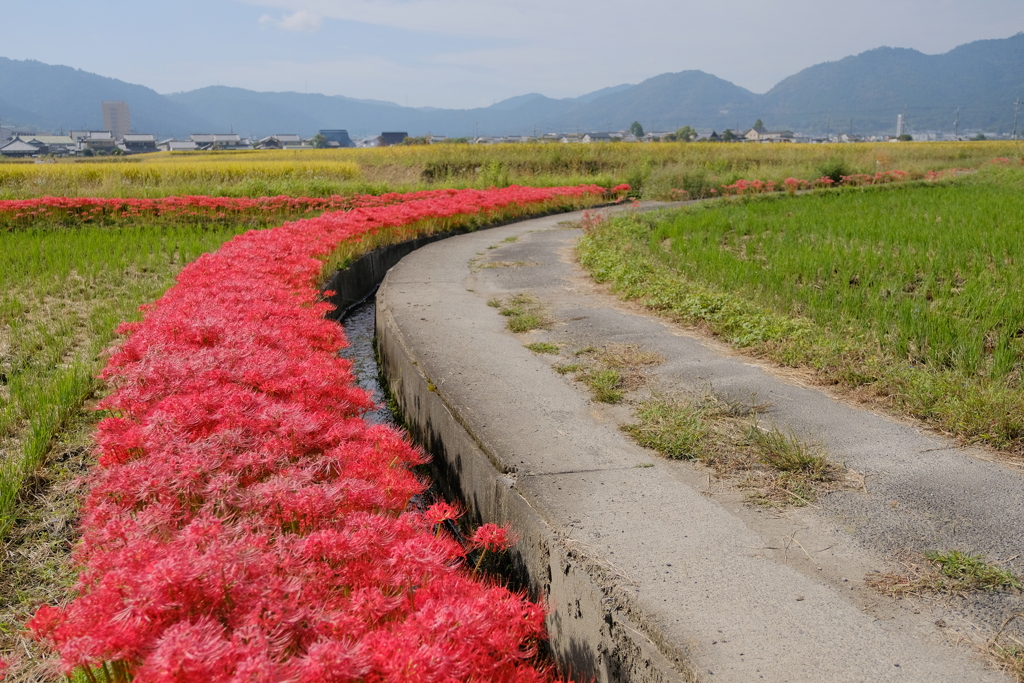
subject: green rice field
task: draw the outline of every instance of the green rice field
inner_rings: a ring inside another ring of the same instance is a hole
[[[582,261],[599,280],[610,281],[626,297],[637,298],[688,323],[702,325],[730,341],[788,365],[813,367],[824,381],[868,389],[899,410],[927,420],[939,428],[962,438],[1021,453],[1024,447],[1024,168],[993,165],[949,181],[922,186],[851,188],[796,197],[774,196],[712,202],[670,213],[614,219],[592,230],[581,245]]]
[[[46,227],[3,233],[0,255],[0,371],[0,481],[0,537],[14,523],[10,514],[24,480],[40,465],[49,450],[53,436],[62,430],[100,386],[94,376],[102,366],[100,354],[112,341],[119,322],[136,319],[139,305],[156,299],[169,286],[182,266],[250,226],[155,224],[88,227],[69,230]]]

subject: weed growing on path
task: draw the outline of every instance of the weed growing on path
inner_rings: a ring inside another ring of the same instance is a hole
[[[661,363],[664,359],[657,353],[646,351],[634,344],[607,344],[600,348],[590,346],[576,350],[572,354],[579,359],[576,363],[558,366],[554,369],[561,374],[573,372],[577,380],[583,382],[590,390],[595,401],[612,404],[622,402],[627,392],[638,389],[647,382],[642,368]]]
[[[674,401],[664,398],[659,398],[643,403],[637,408],[636,415],[637,422],[623,426],[623,430],[631,436],[640,445],[655,450],[670,459],[701,460],[708,451],[711,431],[708,421],[708,408],[706,404]]]
[[[520,333],[542,328],[549,324],[542,302],[531,294],[520,293],[512,296],[505,300],[497,300],[499,313],[508,318],[507,326],[510,331]]]
[[[1017,637],[1007,633],[1008,627],[1019,618],[1024,617],[1024,613],[1018,612],[1008,617],[1003,623],[999,631],[986,644],[986,652],[993,657],[1003,671],[1013,676],[1017,683],[1024,681],[1024,641]]]
[[[763,428],[755,419],[747,431],[746,439],[754,448],[761,463],[781,472],[804,476],[814,481],[826,481],[830,479],[832,467],[822,446],[803,441],[791,432],[783,432],[774,426],[768,429]]]
[[[906,562],[906,573],[882,573],[865,577],[868,585],[895,598],[913,595],[945,594],[960,595],[974,591],[991,591],[1020,590],[1024,587],[1019,577],[978,555],[973,555],[955,550],[940,551],[925,551],[922,562]]]
[[[622,388],[622,377],[618,371],[611,369],[594,369],[584,371],[576,377],[581,380],[590,388],[594,400],[599,402],[613,404],[621,402],[624,396]]]
[[[698,461],[714,469],[720,478],[744,475],[737,485],[749,490],[752,502],[772,506],[802,506],[813,502],[821,490],[829,490],[841,476],[842,468],[829,460],[822,447],[805,442],[790,433],[785,433],[774,427],[765,430],[757,421],[757,408],[725,403],[709,395],[698,397],[659,396],[640,403],[635,412],[635,421],[622,427],[639,445],[655,450],[667,458]]]
[[[559,345],[547,342],[537,342],[524,345],[526,346],[524,347],[538,354],[548,354],[557,355],[560,351]]]

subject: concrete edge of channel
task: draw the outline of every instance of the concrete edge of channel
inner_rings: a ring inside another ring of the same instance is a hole
[[[677,652],[639,612],[630,585],[615,574],[614,567],[599,565],[568,540],[567,534],[556,527],[517,490],[515,480],[502,472],[500,454],[490,454],[457,408],[423,372],[417,355],[391,313],[387,278],[377,293],[376,333],[381,372],[413,438],[432,454],[437,483],[446,497],[464,500],[471,516],[478,521],[512,525],[521,537],[513,549],[515,570],[534,598],[543,600],[548,610],[549,647],[563,671],[575,680],[620,681],[654,683],[696,680],[684,652]]]

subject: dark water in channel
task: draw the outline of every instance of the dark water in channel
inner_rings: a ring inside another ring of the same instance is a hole
[[[340,357],[351,360],[356,378],[356,384],[370,393],[377,408],[366,414],[365,419],[372,424],[383,424],[398,428],[398,423],[387,404],[386,394],[381,384],[374,349],[375,315],[375,303],[372,296],[368,301],[356,307],[341,323],[350,345],[339,352]]]

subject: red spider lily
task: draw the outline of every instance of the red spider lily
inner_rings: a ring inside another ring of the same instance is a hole
[[[471,541],[473,545],[482,549],[494,552],[499,552],[507,549],[515,542],[509,529],[492,523],[480,525],[472,537]]]
[[[440,501],[428,507],[424,514],[425,518],[430,525],[435,526],[449,520],[455,520],[463,514],[463,511],[458,504],[453,505],[443,501]]]
[[[103,666],[115,681],[475,681],[552,680],[530,660],[543,633],[543,609],[504,589],[472,580],[464,568],[466,550],[450,537],[431,533],[435,525],[461,513],[456,507],[438,503],[425,513],[409,512],[409,500],[426,488],[409,467],[426,460],[393,429],[367,424],[361,417],[372,405],[366,393],[355,386],[349,362],[336,355],[345,342],[341,327],[322,319],[328,309],[316,287],[324,258],[345,241],[423,220],[457,221],[471,214],[502,211],[507,215],[603,192],[599,187],[440,191],[379,198],[360,207],[243,234],[186,267],[164,298],[144,308],[143,322],[122,325],[124,337],[102,374],[114,390],[100,405],[111,414],[98,427],[99,466],[90,476],[75,561],[81,566],[76,598],[62,608],[42,606],[27,626],[59,652],[62,671]],[[508,531],[486,524],[473,537],[484,552],[508,547]]]

